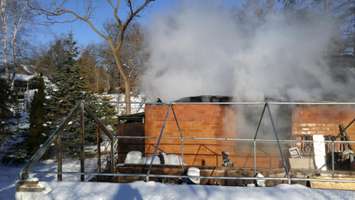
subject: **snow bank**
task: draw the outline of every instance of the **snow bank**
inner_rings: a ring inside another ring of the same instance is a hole
[[[0,166],[0,198],[1,200],[14,199],[15,197],[15,187],[17,178],[21,168],[20,166],[11,166],[13,167]]]
[[[56,199],[60,200],[73,199],[134,199],[141,200],[145,199],[164,200],[187,199],[200,200],[216,200],[231,199],[258,200],[287,199],[287,200],[312,199],[322,200],[323,199],[355,199],[355,193],[350,191],[320,190],[310,189],[300,185],[283,185],[275,187],[265,188],[230,187],[224,186],[212,186],[190,185],[173,185],[150,182],[137,182],[129,184],[102,183],[82,182],[48,182],[43,184],[49,189],[40,193],[28,193],[24,192],[16,194],[17,199],[25,200],[30,199]]]
[[[15,192],[16,182],[23,165],[11,165],[7,166],[0,164],[0,200],[6,200],[15,198]],[[42,172],[52,172],[50,173],[36,173],[30,175],[33,177],[35,177],[42,181],[53,183],[57,183],[56,178],[57,164],[55,160],[49,159],[36,164],[33,168],[33,171]],[[63,172],[80,172],[80,160],[64,159],[63,162]],[[96,169],[97,158],[92,159],[85,159],[85,171],[90,172],[94,172]],[[73,181],[74,184],[80,181],[80,175],[63,174],[63,181]],[[86,176],[87,180],[91,178],[90,176]],[[42,199],[40,198],[33,198],[36,199]]]
[[[79,176],[63,175],[63,182],[57,182],[54,174],[39,174],[35,175],[47,189],[43,192],[21,192],[15,193],[15,188],[16,182],[21,166],[15,166],[9,167],[0,165],[0,199],[18,199],[22,200],[43,199],[55,199],[59,200],[76,199],[100,200],[101,199],[111,200],[120,199],[128,200],[133,199],[141,200],[145,199],[164,200],[187,199],[198,200],[202,199],[213,200],[234,199],[257,200],[262,199],[262,200],[285,199],[289,200],[308,199],[306,200],[315,199],[320,200],[325,199],[330,200],[337,199],[342,199],[346,200],[355,199],[355,192],[351,191],[329,190],[312,189],[299,185],[279,185],[275,187],[242,187],[220,186],[192,185],[179,185],[165,184],[153,182],[136,182],[128,184],[87,182],[79,182]],[[34,171],[56,171],[56,164],[54,160],[47,160],[40,163],[34,167]],[[63,171],[79,171],[79,164],[77,160],[64,160]],[[86,161],[89,166],[85,171],[89,171],[94,168],[96,160],[94,158]]]

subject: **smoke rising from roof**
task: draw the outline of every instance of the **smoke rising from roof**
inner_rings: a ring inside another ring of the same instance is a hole
[[[355,77],[348,77],[346,81],[335,80],[325,57],[331,45],[332,40],[337,33],[335,24],[329,17],[310,14],[305,12],[301,15],[282,12],[271,13],[257,20],[253,17],[239,19],[231,10],[209,0],[197,3],[182,3],[175,10],[162,15],[157,15],[152,21],[148,28],[148,41],[147,45],[150,56],[141,84],[144,93],[150,97],[159,97],[166,101],[169,101],[188,96],[207,95],[218,95],[235,96],[237,100],[252,101],[263,100],[267,97],[285,100],[328,100],[334,98],[344,98],[353,97],[352,90],[348,90],[355,82]]]

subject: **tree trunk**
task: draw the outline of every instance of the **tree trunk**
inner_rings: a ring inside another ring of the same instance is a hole
[[[95,90],[98,94],[99,92],[99,79],[98,81],[99,77],[99,74],[97,73],[99,73],[97,68],[95,64],[95,70],[94,68],[95,76]]]
[[[3,56],[2,63],[4,65],[5,69],[5,73],[9,80],[10,80],[10,75],[7,56],[8,50],[8,29],[7,19],[6,6],[7,8],[6,2],[7,4],[6,0],[1,0],[0,3],[1,20],[1,24],[2,38],[1,37],[3,47],[2,48],[3,52]]]
[[[108,41],[112,51],[117,69],[119,74],[122,78],[124,82],[125,94],[125,105],[126,103],[125,112],[126,114],[130,114],[131,112],[131,98],[130,100],[131,94],[131,88],[129,80],[123,69],[123,66],[121,60],[120,51],[120,47],[116,48],[115,47],[111,41]]]
[[[12,54],[13,62],[14,66],[11,73],[13,74],[13,76],[15,75],[17,66],[17,35],[21,28],[22,21],[22,17],[21,15],[17,22],[15,22],[13,26],[13,30],[11,42],[12,46]]]
[[[129,81],[128,81],[124,83],[125,87],[125,100],[126,106],[125,111],[126,109],[126,114],[130,114],[131,112],[131,98],[130,100],[131,94],[130,95],[131,89]]]

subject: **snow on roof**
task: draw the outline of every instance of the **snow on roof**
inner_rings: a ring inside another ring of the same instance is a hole
[[[36,75],[31,75],[16,73],[14,79],[16,81],[28,81],[34,78]],[[3,73],[0,77],[0,78],[5,79],[8,77],[4,74]]]
[[[35,75],[31,75],[21,74],[15,74],[15,76],[14,80],[17,81],[28,81],[35,77]]]
[[[33,74],[34,72],[32,68],[32,65],[31,67],[26,65],[21,65],[24,70],[25,71],[30,74]]]

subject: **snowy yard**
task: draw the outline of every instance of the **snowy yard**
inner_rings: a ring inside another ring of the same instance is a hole
[[[106,199],[135,199],[139,200],[143,199],[158,200],[189,199],[197,200],[202,199],[218,200],[229,199],[244,199],[257,200],[286,199],[291,200],[302,199],[323,199],[327,200],[340,199],[355,199],[355,192],[350,191],[328,190],[311,189],[300,185],[281,185],[274,187],[239,187],[217,186],[187,185],[173,185],[150,182],[136,182],[128,184],[106,183],[84,182],[79,182],[79,177],[75,176],[63,176],[63,182],[57,182],[54,174],[47,175],[43,174],[34,175],[40,179],[42,185],[46,186],[46,191],[38,193],[29,193],[23,192],[19,193],[15,193],[15,186],[17,177],[21,167],[14,167],[0,166],[0,198],[5,200],[10,199],[56,199],[60,200],[77,199],[91,199],[95,200]],[[56,171],[56,163],[51,160],[44,161],[35,166],[35,171]],[[68,171],[79,171],[78,161],[67,161],[63,164],[63,170]],[[88,164],[95,163],[95,160],[88,160]]]
[[[140,200],[144,199],[155,200],[173,200],[177,199],[210,200],[237,199],[262,200],[281,199],[296,200],[303,199],[315,199],[319,200],[324,199],[328,200],[345,199],[355,199],[355,193],[350,191],[340,191],[320,190],[310,189],[300,185],[280,185],[276,187],[262,188],[233,187],[189,185],[171,185],[152,182],[137,182],[129,184],[99,183],[87,182],[80,183],[76,182],[59,182],[52,182],[42,183],[47,186],[48,190],[41,193],[17,193],[17,199],[60,199],[64,200],[71,199],[91,199],[95,200],[106,199],[124,199],[128,200],[133,199]]]
[[[15,199],[15,192],[16,188],[15,187],[18,176],[22,168],[22,165],[17,165],[5,166],[0,164],[0,200]],[[57,169],[57,163],[53,160],[45,160],[35,165],[33,170],[39,172],[53,172],[49,174],[40,173],[38,174],[33,174],[33,176],[39,178],[40,181],[43,181],[56,183],[56,175],[55,173]],[[68,172],[79,172],[80,170],[79,160],[75,160],[63,159],[63,171]],[[97,159],[88,159],[85,162],[86,169],[84,170],[88,171],[94,171],[96,165]],[[63,180],[68,181],[79,181],[81,177],[73,175],[63,175]]]

